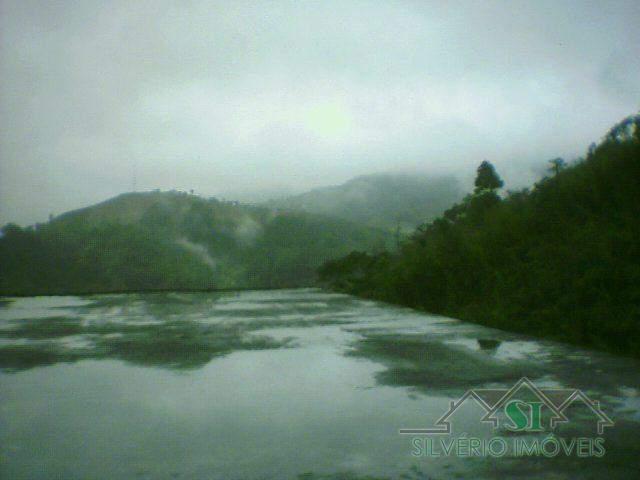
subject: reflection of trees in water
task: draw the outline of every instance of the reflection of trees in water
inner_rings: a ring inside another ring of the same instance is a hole
[[[210,306],[215,298],[210,295],[180,296],[169,294],[145,296],[144,303],[141,296],[123,296],[101,297],[89,305],[77,308],[78,316],[60,316],[12,321],[8,329],[0,330],[0,337],[19,342],[0,347],[0,367],[8,371],[16,371],[63,362],[73,362],[84,359],[119,359],[140,365],[179,369],[189,369],[201,367],[214,358],[239,350],[255,350],[281,348],[289,344],[291,339],[277,340],[250,332],[260,328],[259,322],[203,323],[188,317],[201,318],[210,313]],[[114,314],[114,310],[123,311],[122,315]]]
[[[481,349],[487,351],[495,351],[500,346],[501,342],[501,341],[493,339],[482,338],[478,338],[477,341],[480,348]]]
[[[445,389],[466,389],[492,382],[514,381],[524,376],[535,377],[541,376],[545,372],[537,366],[515,361],[506,363],[494,358],[483,351],[476,352],[464,347],[453,345],[427,338],[423,335],[415,334],[383,334],[369,333],[355,343],[348,355],[366,358],[384,365],[387,369],[376,375],[377,382],[385,385],[414,387],[419,390]]]
[[[51,322],[51,317],[36,321],[28,321],[27,325],[2,334],[2,336],[20,339],[39,339],[33,342],[11,345],[0,348],[0,367],[9,370],[21,370],[63,362],[72,362],[84,359],[101,359],[110,358],[124,360],[134,364],[179,369],[199,368],[215,357],[224,355],[237,350],[254,350],[280,348],[288,344],[291,339],[275,340],[265,336],[250,335],[243,327],[204,325],[188,320],[149,325],[106,324],[101,326],[82,327],[79,320],[74,324],[72,319],[52,320],[60,326],[61,330],[56,330],[55,326],[49,325],[39,332],[36,323],[43,325]],[[82,335],[89,345],[76,347],[66,345],[54,340],[64,338],[67,334]]]
[[[315,296],[296,295],[280,298],[242,298],[236,293],[156,293],[147,294],[98,295],[89,298],[91,303],[58,311],[73,311],[72,315],[54,315],[44,318],[22,319],[11,322],[8,329],[0,330],[0,337],[13,342],[0,348],[0,368],[9,371],[18,371],[40,366],[86,359],[117,359],[140,365],[179,369],[194,369],[205,365],[214,358],[240,350],[257,350],[283,348],[291,344],[291,338],[276,340],[256,332],[267,328],[296,327],[309,327],[350,323],[351,319],[337,318],[335,307],[346,307],[352,300],[347,297],[334,298],[330,309]],[[283,312],[287,312],[287,318],[279,317]]]

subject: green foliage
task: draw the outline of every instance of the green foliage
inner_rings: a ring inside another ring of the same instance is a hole
[[[149,192],[123,195],[98,205],[62,215],[48,224],[25,228],[11,224],[4,226],[0,240],[0,294],[40,294],[181,289],[179,290],[249,287],[308,286],[316,281],[316,267],[326,260],[347,253],[354,248],[371,249],[388,241],[390,235],[372,228],[310,214],[273,214],[268,209],[241,205],[172,192]]]
[[[498,175],[493,165],[489,162],[485,160],[480,165],[477,170],[477,174],[474,185],[476,193],[487,191],[494,191],[503,187],[504,183]]]
[[[14,294],[80,292],[177,288],[212,287],[210,269],[195,257],[168,240],[154,238],[149,230],[137,226],[112,224],[98,227],[90,227],[61,231],[56,228],[42,227],[38,230],[28,229],[4,228],[0,246],[0,258],[2,262],[2,270],[0,274],[0,291]]]
[[[252,262],[249,269],[252,277],[251,286],[278,287],[296,285],[310,285],[315,283],[317,268],[326,261],[346,254],[355,248],[363,248],[372,251],[381,241],[384,247],[389,244],[390,236],[380,231],[357,225],[347,221],[297,212],[280,214],[267,224],[264,232],[252,250]]]
[[[480,182],[481,189],[445,212],[441,218],[419,228],[396,254],[373,255],[357,253],[326,263],[319,271],[322,280],[337,289],[502,328],[640,356],[640,177],[640,116],[633,116],[614,127],[599,146],[591,147],[586,158],[567,168],[558,168],[553,177],[543,179],[530,190],[509,193],[503,200],[484,182]]]

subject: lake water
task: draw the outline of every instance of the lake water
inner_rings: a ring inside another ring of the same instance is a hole
[[[0,305],[0,479],[404,479],[487,478],[634,478],[640,471],[640,367],[638,361],[502,332],[455,320],[313,289],[211,294],[145,294],[5,299]],[[510,431],[503,415],[497,427],[480,420],[485,413],[474,399],[460,405],[452,419],[451,435],[401,435],[398,430],[429,428],[469,389],[507,391],[524,376],[545,392],[585,392],[615,424],[598,433],[596,414],[578,401],[564,411],[569,420],[557,428],[555,440],[602,439],[605,454],[591,444],[590,456],[579,456],[576,449],[553,456],[507,454],[445,454],[437,448],[441,438],[490,440],[498,435],[506,443],[547,439],[550,432]]]

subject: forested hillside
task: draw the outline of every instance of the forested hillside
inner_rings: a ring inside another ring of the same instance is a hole
[[[47,223],[25,228],[10,224],[3,227],[0,242],[0,294],[29,294],[172,289],[252,288],[307,286],[315,281],[317,267],[324,261],[347,253],[353,249],[380,250],[385,248],[390,235],[379,230],[323,216],[301,213],[275,213],[267,209],[202,198],[184,192],[155,192],[125,194],[94,206],[64,214]]]
[[[397,253],[372,254],[357,251],[344,258],[326,263],[320,270],[321,278],[335,289],[397,303],[492,326],[640,356],[640,196],[640,115],[625,119],[608,133],[599,145],[590,147],[586,157],[568,166],[560,158],[550,161],[549,176],[527,190],[498,194],[503,183],[490,164],[485,163],[479,168],[475,191],[436,220],[419,228]]]

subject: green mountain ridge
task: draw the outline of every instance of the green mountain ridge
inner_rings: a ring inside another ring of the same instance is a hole
[[[269,208],[203,198],[185,193],[153,191],[123,194],[98,204],[63,214],[47,223],[25,228],[10,223],[3,228],[0,243],[0,293],[26,295],[140,290],[260,288],[308,286],[316,281],[316,268],[323,262],[356,248],[370,250],[383,249],[390,243],[390,234],[381,230],[330,217],[300,212],[275,212]]]

